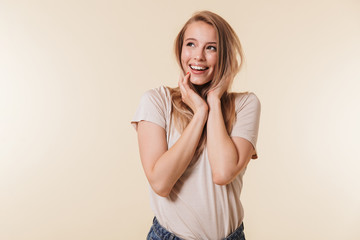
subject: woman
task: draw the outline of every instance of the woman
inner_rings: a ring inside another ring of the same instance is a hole
[[[226,21],[216,14],[208,11],[203,11],[195,14],[187,21],[175,40],[175,53],[182,72],[177,88],[159,87],[146,92],[143,96],[132,123],[137,128],[140,155],[145,174],[151,187],[150,192],[151,204],[155,217],[147,239],[245,239],[243,228],[243,209],[239,198],[242,186],[242,178],[249,160],[257,158],[256,145],[260,113],[260,102],[254,93],[230,93],[229,89],[235,76],[239,71],[243,61],[242,49],[237,35]]]

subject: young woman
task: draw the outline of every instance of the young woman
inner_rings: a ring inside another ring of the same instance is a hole
[[[229,93],[230,87],[243,62],[243,54],[239,39],[228,23],[217,14],[207,11],[203,11],[195,14],[189,19],[179,33],[175,41],[175,53],[182,73],[177,88],[161,87],[147,91],[143,96],[132,123],[136,127],[141,161],[150,186],[151,204],[155,217],[147,239],[215,239],[245,239],[243,223],[243,208],[240,201],[240,194],[242,187],[242,178],[249,160],[257,158],[256,148],[260,113],[260,102],[254,93]]]

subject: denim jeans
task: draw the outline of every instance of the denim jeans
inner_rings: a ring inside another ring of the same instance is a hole
[[[148,234],[147,239],[148,240],[183,240],[172,233],[168,231],[163,227],[160,225],[156,218],[157,217],[154,217],[153,222],[153,224]],[[243,222],[236,230],[227,237],[222,240],[245,240],[244,229],[244,227]],[[203,239],[201,240],[205,240],[207,239]]]

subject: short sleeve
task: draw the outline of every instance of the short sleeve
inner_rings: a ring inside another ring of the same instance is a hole
[[[241,93],[236,96],[235,101],[236,120],[231,133],[231,137],[240,137],[245,139],[249,141],[253,146],[255,150],[255,154],[252,157],[252,159],[258,159],[256,146],[260,119],[261,105],[260,101],[254,93],[250,92],[251,93]]]
[[[141,121],[147,121],[152,122],[160,126],[166,130],[166,121],[167,105],[168,105],[166,100],[167,94],[165,87],[160,87],[153,89],[149,90],[143,94],[140,100],[140,103],[133,118],[131,122],[135,129],[137,129],[137,123]]]

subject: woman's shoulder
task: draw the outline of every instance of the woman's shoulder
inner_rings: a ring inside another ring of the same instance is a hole
[[[235,103],[235,107],[237,110],[243,108],[243,107],[248,105],[256,107],[260,107],[261,105],[260,101],[256,94],[254,92],[250,92],[246,91],[248,92],[233,92]]]
[[[167,101],[170,99],[170,92],[168,87],[162,85],[157,87],[156,87],[148,90],[143,93],[143,98],[158,99],[158,100]]]
[[[162,85],[160,86],[146,90],[144,94],[149,95],[150,95],[167,96],[169,93],[169,88],[165,86]]]
[[[167,110],[165,109],[170,109],[171,105],[171,98],[169,89],[165,86],[161,86],[153,88],[152,88],[144,92],[141,98],[140,102],[144,105],[148,106],[152,105],[157,106],[158,109],[162,109]]]

